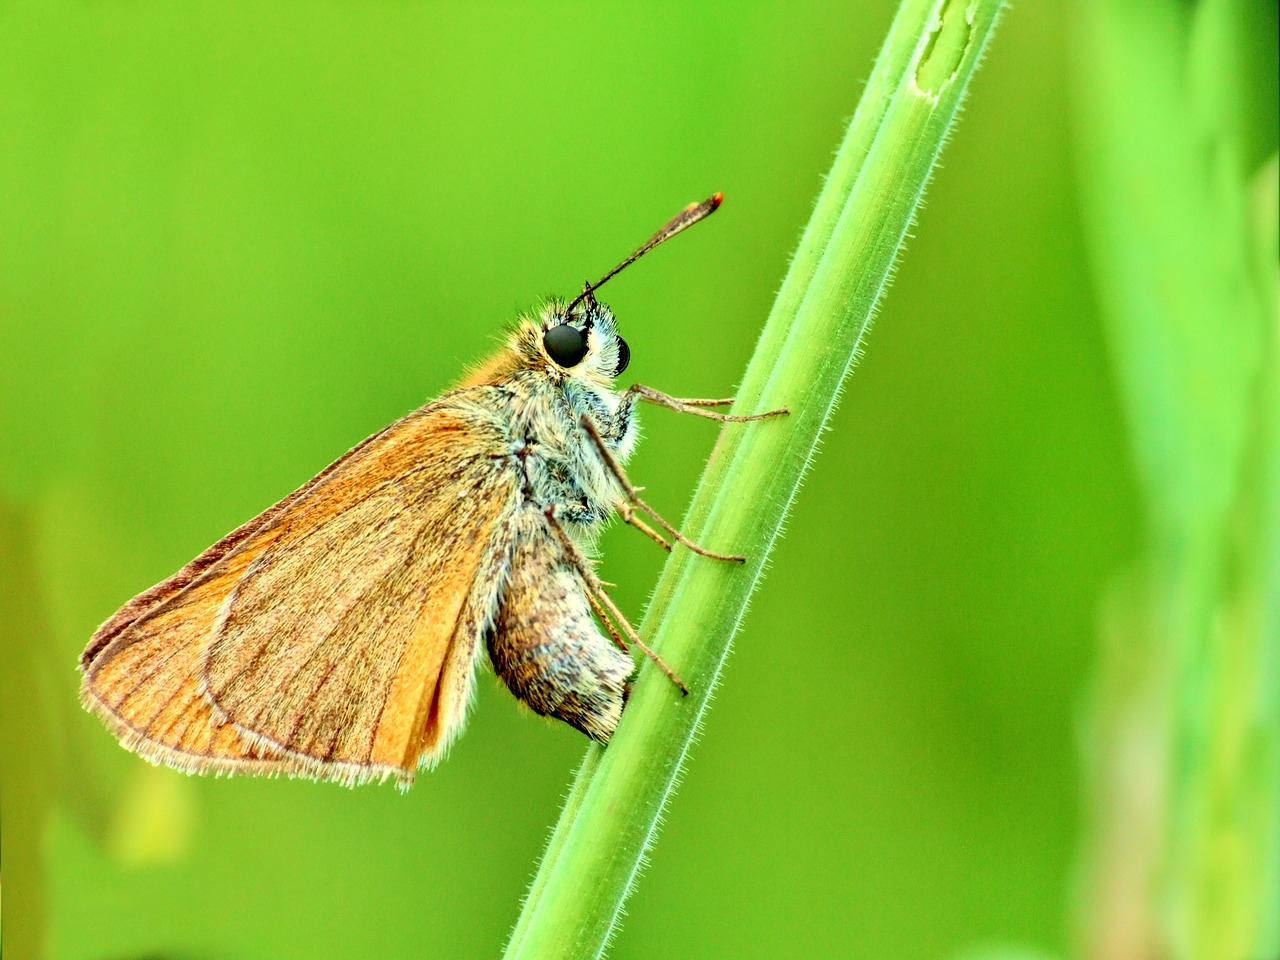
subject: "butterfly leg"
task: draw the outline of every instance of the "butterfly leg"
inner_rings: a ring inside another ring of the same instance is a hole
[[[782,408],[755,415],[731,415],[714,412],[706,408],[731,405],[735,398],[713,399],[677,398],[640,384],[633,384],[625,393],[654,404],[664,406],[675,411],[691,414],[720,422],[752,422],[790,414],[788,408]]]
[[[671,543],[659,534],[636,514],[631,504],[626,501],[620,501],[615,505],[619,514],[625,523],[632,525],[654,541],[665,550],[670,551],[672,547]]]
[[[609,615],[601,618],[608,624],[610,620],[625,633],[628,640],[638,648],[661,669],[666,676],[686,695],[689,691],[687,686],[675,671],[654,651],[643,642],[634,628],[606,592],[601,581],[589,562],[556,519],[554,506],[547,506],[544,512],[548,523],[561,543],[566,555],[582,577],[587,589],[588,599],[599,615],[601,608]],[[626,646],[610,624],[609,631],[625,650]]]
[[[626,498],[615,505],[623,521],[640,530],[669,552],[672,548],[671,544],[636,515],[634,508],[638,508],[650,516],[677,541],[696,553],[709,558],[738,563],[745,562],[745,556],[718,553],[707,549],[688,539],[639,496],[639,491],[631,482],[620,464],[605,443],[593,419],[584,413],[581,423],[604,463],[623,491]]]
[[[630,646],[622,637],[615,626],[609,618],[604,608],[592,592],[588,591],[586,595],[588,602],[599,621],[604,625],[615,645],[625,652],[630,652]],[[602,587],[607,585],[604,580],[598,581]]]

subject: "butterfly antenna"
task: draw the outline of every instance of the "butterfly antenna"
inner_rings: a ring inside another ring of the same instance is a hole
[[[723,194],[718,192],[705,201],[691,204],[686,207],[630,255],[594,284],[588,283],[581,294],[572,301],[565,312],[565,316],[569,316],[579,304],[589,297],[600,287],[638,259],[674,236],[713,213],[722,204]]]

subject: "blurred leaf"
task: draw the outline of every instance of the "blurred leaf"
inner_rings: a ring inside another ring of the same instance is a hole
[[[1054,954],[1027,947],[1012,945],[991,945],[989,946],[978,946],[967,949],[955,955],[954,960],[1062,960]]]
[[[194,814],[192,782],[174,771],[143,764],[135,764],[118,804],[110,836],[110,846],[115,856],[126,866],[139,867],[174,862],[187,855],[191,847]]]
[[[1077,55],[1082,186],[1094,268],[1148,506],[1149,540],[1146,581],[1133,605],[1136,626],[1121,641],[1105,640],[1097,724],[1087,761],[1097,767],[1091,878],[1103,895],[1091,901],[1091,955],[1117,958],[1134,949],[1225,960],[1251,954],[1262,945],[1263,891],[1271,886],[1272,810],[1280,799],[1272,768],[1280,725],[1262,673],[1280,641],[1256,615],[1261,585],[1280,541],[1247,543],[1238,532],[1267,530],[1265,496],[1252,488],[1271,425],[1270,355],[1275,335],[1270,292],[1259,281],[1244,143],[1246,100],[1241,62],[1245,32],[1238,0],[1206,0],[1192,8],[1164,0],[1082,1]],[[1156,736],[1146,749],[1163,753],[1153,803],[1125,806],[1124,751],[1138,728]],[[1138,655],[1130,668],[1113,653],[1127,642]],[[1118,867],[1135,875],[1117,889],[1106,886]],[[1107,846],[1136,838],[1146,841],[1125,855]],[[1105,679],[1117,669],[1136,676],[1133,683]]]

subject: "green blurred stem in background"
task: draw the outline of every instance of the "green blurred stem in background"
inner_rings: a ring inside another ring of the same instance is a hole
[[[693,499],[683,531],[712,549],[746,553],[745,565],[719,564],[677,548],[664,570],[640,630],[692,687],[685,699],[651,667],[637,685],[617,734],[608,749],[588,749],[507,948],[507,958],[598,956],[614,932],[718,677],[731,642],[879,301],[1002,5],[1000,0],[903,0],[743,380],[736,412],[789,407],[788,419],[728,427],[723,433]]]
[[[1240,0],[1206,0],[1194,5],[1162,0],[1079,0],[1075,40],[1080,181],[1090,253],[1147,515],[1147,555],[1116,584],[1104,608],[1104,637],[1084,760],[1090,789],[1081,907],[1082,954],[1103,960],[1143,956],[1216,960],[1280,956],[1280,499],[1280,313],[1278,309],[1276,157],[1258,163],[1247,125],[1249,7]]]

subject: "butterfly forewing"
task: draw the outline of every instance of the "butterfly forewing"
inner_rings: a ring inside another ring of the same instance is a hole
[[[449,394],[375,436],[264,516],[217,558],[201,555],[205,566],[172,592],[155,605],[128,621],[125,608],[109,623],[119,632],[89,659],[84,697],[139,753],[186,769],[236,770],[239,762],[350,783],[392,774],[407,782],[421,757],[430,758],[448,742],[463,720],[478,636],[487,627],[502,587],[510,538],[504,534],[520,484],[501,430],[488,418],[483,387]]]

